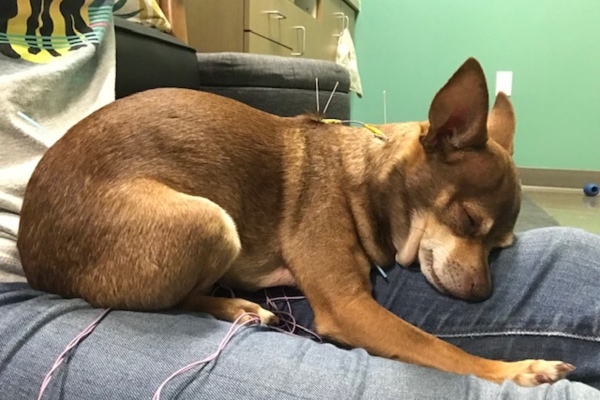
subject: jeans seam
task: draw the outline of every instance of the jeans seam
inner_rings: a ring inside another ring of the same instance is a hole
[[[436,334],[434,335],[440,338],[452,338],[483,337],[506,336],[536,336],[557,337],[594,342],[600,342],[600,337],[594,336],[572,334],[558,331],[536,331],[516,330],[512,330],[508,331],[495,332],[495,331],[463,333]]]

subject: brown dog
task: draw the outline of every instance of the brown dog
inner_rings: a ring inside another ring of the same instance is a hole
[[[258,313],[264,322],[274,322],[274,315],[255,304],[239,299],[214,298],[206,295],[217,281],[239,288],[255,289],[279,285],[298,285],[314,309],[317,332],[337,342],[367,349],[369,353],[461,374],[473,374],[495,382],[511,379],[525,386],[558,380],[574,368],[567,363],[539,360],[504,362],[475,357],[418,329],[378,305],[371,296],[370,266],[408,265],[418,259],[425,276],[437,289],[465,299],[484,299],[492,292],[487,260],[491,248],[510,246],[520,203],[520,184],[511,156],[515,121],[509,99],[501,93],[488,117],[488,93],[483,72],[477,61],[470,58],[435,96],[430,109],[429,122],[380,125],[389,140],[380,140],[368,129],[325,124],[307,116],[288,118],[274,116],[222,97],[189,90],[167,89],[153,90],[114,102],[77,124],[44,155],[29,182],[23,204],[18,244],[26,275],[32,287],[70,297],[81,297],[96,306],[133,310],[160,310],[174,307],[207,312],[230,322],[246,311]]]

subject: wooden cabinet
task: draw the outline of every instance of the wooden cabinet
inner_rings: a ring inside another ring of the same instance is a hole
[[[319,17],[322,22],[322,27],[323,31],[320,37],[326,38],[324,42],[325,48],[326,59],[335,60],[335,56],[339,37],[344,28],[348,28],[353,36],[354,34],[354,27],[356,16],[356,11],[352,8],[343,0],[329,0],[322,1],[319,10]]]
[[[339,33],[345,27],[349,27],[352,33],[357,12],[343,0],[311,0],[307,1],[277,0],[186,0],[187,39],[190,45],[202,52],[234,51],[334,60]]]

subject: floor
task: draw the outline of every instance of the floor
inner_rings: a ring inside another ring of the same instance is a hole
[[[584,195],[583,190],[556,188],[526,186],[523,190],[530,199],[558,221],[563,226],[569,226],[582,228],[592,232],[600,234],[600,196],[590,197]]]

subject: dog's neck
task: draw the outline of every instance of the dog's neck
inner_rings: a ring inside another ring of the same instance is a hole
[[[350,206],[354,215],[361,214],[368,218],[360,219],[372,221],[371,226],[358,226],[358,234],[366,252],[373,261],[381,265],[388,265],[398,262],[404,265],[412,263],[416,258],[424,223],[415,200],[421,196],[414,192],[418,186],[412,179],[423,174],[423,167],[426,162],[424,152],[419,140],[420,135],[428,129],[427,123],[409,123],[380,125],[376,126],[388,137],[386,141],[376,138],[365,128],[359,128],[365,130],[354,135],[344,132],[344,146],[352,150],[344,152],[346,158],[345,167],[351,189],[349,194]],[[358,191],[357,197],[352,195],[352,191]]]

